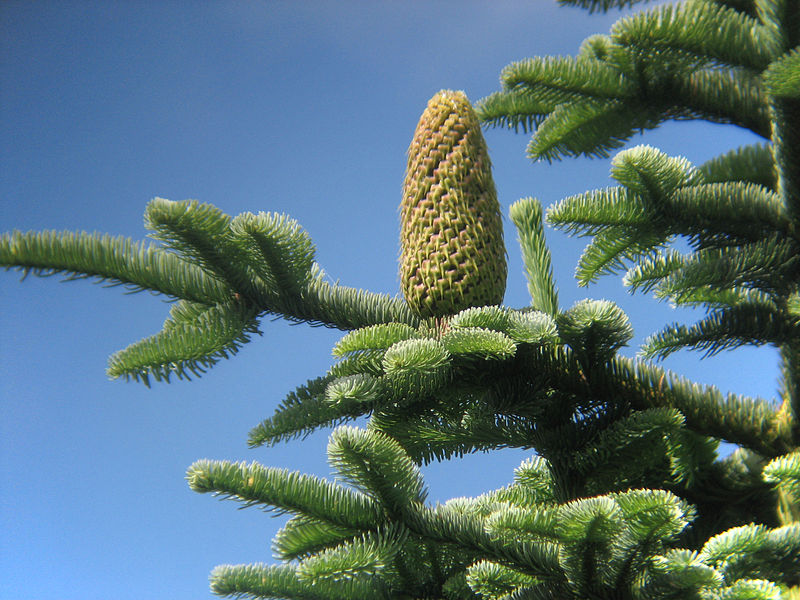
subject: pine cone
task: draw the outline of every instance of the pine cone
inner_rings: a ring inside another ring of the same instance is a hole
[[[403,293],[409,306],[422,317],[440,317],[454,314],[466,308],[500,304],[504,296],[507,270],[500,209],[492,176],[489,156],[476,114],[463,92],[443,90],[431,99],[418,124],[410,148],[401,206],[401,242],[400,275]]]

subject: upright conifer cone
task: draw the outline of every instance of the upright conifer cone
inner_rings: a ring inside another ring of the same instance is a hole
[[[454,314],[465,308],[500,304],[504,295],[507,271],[501,216],[487,149],[476,115],[464,92],[443,90],[430,100],[417,126],[410,148],[401,206],[401,243],[400,274],[403,293],[409,306],[423,317],[439,317]]]

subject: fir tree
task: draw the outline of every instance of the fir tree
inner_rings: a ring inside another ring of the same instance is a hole
[[[800,593],[800,158],[800,4],[795,0],[692,0],[621,18],[608,35],[590,37],[572,58],[534,58],[507,66],[502,75],[503,89],[476,106],[483,123],[534,132],[528,151],[536,161],[583,155],[605,157],[636,133],[670,119],[699,119],[746,127],[764,138],[764,143],[734,150],[699,166],[644,145],[621,152],[610,163],[615,186],[568,197],[546,211],[549,223],[591,239],[576,270],[580,284],[623,270],[625,285],[677,304],[706,308],[706,316],[695,324],[672,324],[648,338],[640,360],[617,355],[633,335],[627,315],[610,301],[586,300],[561,308],[543,235],[543,210],[536,199],[522,199],[510,208],[525,264],[532,304],[521,309],[499,306],[497,290],[453,300],[418,286],[448,286],[441,276],[413,283],[427,307],[326,282],[308,235],[287,216],[262,213],[230,217],[211,205],[155,199],[147,206],[146,223],[160,246],[83,233],[13,232],[0,239],[0,264],[36,273],[63,272],[160,292],[176,300],[161,332],[111,356],[108,374],[145,383],[197,375],[247,342],[265,315],[332,327],[347,332],[333,350],[338,362],[288,395],[276,412],[250,432],[250,446],[272,445],[367,414],[368,427],[338,426],[327,449],[338,482],[253,464],[200,460],[187,471],[190,488],[292,515],[273,544],[282,564],[217,567],[212,577],[212,590],[224,596],[263,598],[458,598],[759,599],[798,598]],[[426,139],[412,143],[408,181],[419,183],[419,168],[435,180],[414,199],[426,198],[438,184],[465,201],[435,216],[437,231],[454,230],[448,245],[488,233],[495,264],[478,268],[506,275],[495,226],[465,226],[480,202],[495,202],[478,122],[468,118],[462,101],[426,134],[470,140],[472,167],[449,169],[451,154],[416,156]],[[670,373],[649,362],[684,348],[710,353],[764,343],[780,348],[783,386],[778,402],[724,394]],[[532,454],[505,488],[431,507],[418,466],[427,462],[503,447],[528,448]],[[594,11],[633,4],[634,0],[561,0]],[[723,460],[715,452],[720,439],[740,447]],[[690,251],[680,253],[671,243],[682,237]],[[454,261],[454,270],[471,269],[474,261]],[[425,259],[415,245],[417,271]]]

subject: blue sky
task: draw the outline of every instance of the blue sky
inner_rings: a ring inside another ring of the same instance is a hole
[[[291,214],[312,234],[321,266],[342,284],[397,294],[398,212],[406,151],[419,116],[430,96],[442,88],[462,89],[475,101],[497,89],[500,70],[511,61],[542,54],[573,54],[586,35],[606,31],[619,15],[593,16],[541,0],[402,2],[29,2],[7,0],[0,5],[0,209],[2,228],[102,231],[141,239],[144,204],[155,196],[211,202],[230,214],[263,210]],[[103,371],[109,354],[159,329],[169,307],[159,297],[81,282],[63,282],[1,273],[0,304],[0,531],[0,596],[34,599],[208,598],[207,573],[218,563],[271,562],[270,540],[283,520],[190,492],[184,480],[185,468],[199,458],[246,460],[328,476],[325,453],[328,431],[275,448],[249,451],[245,437],[294,387],[326,371],[338,332],[265,320],[264,335],[199,380],[146,387],[108,380]],[[520,197],[536,196],[546,205],[568,195],[608,185],[608,160],[533,164],[523,155],[528,136],[493,129],[486,133],[503,211]],[[685,317],[645,296],[629,296],[615,277],[584,290],[571,277],[584,242],[548,230],[562,306],[586,297],[615,299],[630,315],[639,341],[666,322]],[[778,371],[774,350],[742,350],[699,363],[697,354],[680,353],[667,366],[700,382],[751,395],[774,397]],[[509,451],[426,467],[432,501],[478,493],[505,484],[526,453]],[[698,163],[754,138],[736,128],[674,123],[636,139]],[[510,273],[506,304],[524,307],[528,300],[513,228],[506,218]]]

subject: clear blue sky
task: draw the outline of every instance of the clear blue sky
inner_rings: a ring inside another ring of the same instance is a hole
[[[2,228],[104,231],[141,239],[143,206],[154,196],[211,202],[231,214],[263,210],[287,213],[298,219],[316,241],[318,260],[332,277],[348,285],[393,294],[397,292],[398,208],[407,146],[426,100],[441,88],[462,89],[475,101],[497,89],[500,69],[513,60],[541,54],[573,54],[587,34],[605,32],[618,15],[592,16],[542,0],[402,2],[131,2],[7,0],[0,5],[0,191]],[[110,353],[158,330],[169,308],[160,298],[82,282],[66,282],[0,273],[2,413],[0,417],[0,598],[72,599],[210,598],[206,576],[216,564],[271,561],[270,540],[283,520],[190,492],[183,478],[186,467],[199,458],[246,460],[328,476],[325,449],[328,432],[271,449],[248,450],[247,431],[271,413],[288,391],[328,368],[336,331],[264,321],[264,335],[199,380],[146,387],[107,380],[103,370]],[[575,160],[553,165],[533,164],[523,155],[528,136],[497,130],[487,132],[502,209],[529,194],[549,204],[565,196],[609,184],[607,160]],[[629,297],[615,277],[583,290],[571,278],[583,244],[552,230],[549,234],[562,305],[587,297],[615,299],[630,314],[640,340],[680,314],[644,296]],[[742,393],[773,397],[777,375],[775,351],[764,349],[737,352],[697,364],[698,355],[683,352],[666,365],[697,380]],[[507,483],[525,453],[505,452],[425,468],[433,501],[475,494]],[[734,128],[673,123],[637,139],[699,163],[752,137]],[[528,301],[513,227],[505,220],[511,269],[506,304],[523,307]]]

